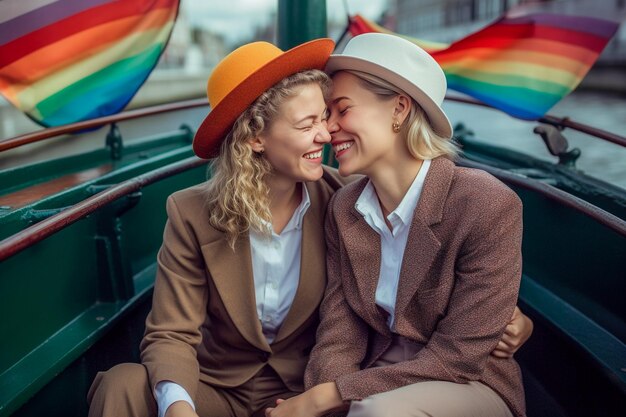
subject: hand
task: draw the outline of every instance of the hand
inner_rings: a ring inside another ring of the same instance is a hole
[[[176,401],[169,406],[165,414],[165,417],[199,417],[192,407],[188,402],[184,401]]]
[[[527,341],[531,334],[533,329],[533,322],[526,316],[522,313],[520,309],[516,306],[511,320],[507,326],[501,340],[491,354],[492,355],[499,358],[511,358],[518,349]]]
[[[276,402],[276,407],[266,409],[265,414],[266,417],[318,417],[312,409],[313,405],[311,402],[310,396],[306,392],[286,400],[282,399],[278,399]]]
[[[286,400],[278,399],[276,408],[267,408],[265,413],[266,417],[319,417],[331,411],[346,409],[348,405],[344,403],[334,382],[319,384],[304,393]]]

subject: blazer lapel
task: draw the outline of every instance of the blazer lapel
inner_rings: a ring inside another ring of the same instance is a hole
[[[363,217],[353,206],[367,183],[365,178],[363,186],[355,187],[353,195],[349,198],[351,210],[349,217],[353,223],[339,226],[339,230],[346,249],[355,280],[358,293],[358,299],[365,302],[351,306],[356,311],[374,327],[380,334],[388,334],[389,330],[385,317],[376,306],[375,297],[380,272],[381,256],[381,237],[367,223]]]
[[[411,245],[411,251],[405,250],[400,271],[400,276],[396,301],[396,316],[403,311],[404,311],[429,271],[433,262],[441,247],[441,244],[432,231],[429,226],[415,216],[410,228],[408,239]]]
[[[454,172],[454,164],[449,160],[441,157],[433,160],[425,181],[419,201],[415,211],[409,231],[406,250],[403,257],[398,288],[398,295],[396,301],[396,315],[404,311],[429,271],[434,260],[441,248],[441,243],[433,232],[431,226],[440,222],[443,216],[445,202],[452,180]]]
[[[313,315],[321,302],[326,284],[325,254],[326,250],[324,230],[324,216],[326,209],[327,199],[322,196],[316,187],[306,184],[309,193],[311,204],[303,219],[302,231],[301,262],[298,287],[291,307],[273,343],[279,342],[291,334]]]
[[[241,334],[248,342],[264,351],[272,352],[263,334],[256,309],[256,303],[252,268],[250,242],[247,234],[237,240],[234,252],[230,247],[224,235],[216,240],[202,246],[202,251],[211,276],[228,314]]]

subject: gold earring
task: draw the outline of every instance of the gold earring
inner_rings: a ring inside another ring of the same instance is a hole
[[[392,124],[392,129],[394,133],[396,133],[400,132],[401,128],[400,124],[396,121],[395,120]]]

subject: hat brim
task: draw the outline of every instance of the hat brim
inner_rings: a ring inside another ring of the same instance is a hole
[[[331,75],[336,72],[344,70],[351,70],[358,71],[373,75],[387,81],[401,89],[413,98],[422,108],[426,114],[434,131],[441,136],[447,138],[451,138],[453,130],[449,120],[439,105],[412,82],[400,75],[380,65],[365,59],[350,56],[336,55],[331,55],[325,68],[326,72]]]
[[[330,55],[334,48],[334,42],[330,39],[325,38],[311,41],[295,47],[281,54],[258,69],[225,96],[209,113],[196,132],[193,142],[193,149],[197,156],[207,159],[217,156],[223,139],[229,132],[237,118],[264,92],[286,77],[301,71],[312,69],[323,70]]]

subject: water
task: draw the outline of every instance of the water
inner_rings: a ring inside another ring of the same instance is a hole
[[[557,162],[557,158],[550,154],[539,136],[531,132],[536,124],[518,120],[507,116],[501,112],[477,106],[472,106],[446,101],[444,108],[453,123],[462,122],[473,131],[479,140],[519,151],[547,161]],[[568,117],[572,120],[624,136],[626,132],[626,96],[603,94],[592,92],[579,91],[568,96],[556,105],[548,114],[558,117]],[[570,144],[569,149],[580,148],[582,153],[576,164],[577,168],[592,176],[619,186],[626,189],[626,148],[567,128],[562,132]]]

